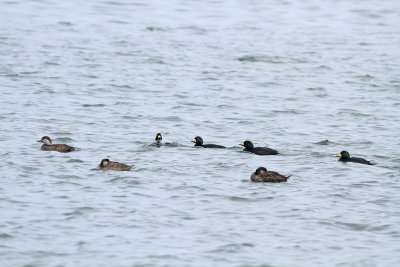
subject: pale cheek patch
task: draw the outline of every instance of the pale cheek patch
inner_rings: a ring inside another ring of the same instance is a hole
[[[47,145],[51,145],[51,142],[47,139],[43,139],[43,143],[45,143]]]

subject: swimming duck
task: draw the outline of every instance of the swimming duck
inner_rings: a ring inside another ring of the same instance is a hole
[[[102,159],[102,160],[99,166],[98,166],[100,169],[109,170],[129,171],[132,167],[134,165],[129,166],[125,164],[117,162],[113,162],[108,159]]]
[[[266,171],[268,170],[264,167],[260,167],[256,169],[256,171],[251,174],[251,181],[254,182],[274,182],[272,183],[286,182],[290,176],[286,176],[282,175],[277,172],[273,171]]]
[[[194,147],[195,146],[200,146],[206,148],[226,148],[225,146],[213,144],[203,144],[203,140],[200,136],[196,136],[191,142],[195,143]]]
[[[164,142],[162,141],[162,137],[161,133],[157,133],[155,139],[154,145],[156,146],[160,146],[164,145]]]
[[[258,155],[274,155],[278,154],[278,151],[275,150],[270,148],[264,147],[254,147],[253,143],[250,141],[245,141],[242,143],[238,145],[240,145],[245,147],[243,151],[247,151]]]
[[[38,142],[43,143],[43,145],[41,147],[42,150],[49,151],[56,151],[65,153],[68,152],[74,151],[75,149],[74,147],[64,144],[52,144],[52,140],[47,136],[43,136],[42,139],[37,141]]]
[[[372,163],[369,161],[362,158],[352,157],[350,157],[350,154],[346,151],[342,151],[336,156],[339,157],[340,157],[338,161],[347,162],[352,162],[369,165],[374,165],[376,164]]]

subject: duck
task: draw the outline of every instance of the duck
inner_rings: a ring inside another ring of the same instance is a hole
[[[345,151],[341,151],[337,156],[338,157],[340,157],[338,161],[347,162],[351,162],[363,164],[370,165],[375,165],[375,164],[365,159],[361,158],[354,157],[350,157],[350,156],[349,152]]]
[[[251,181],[254,182],[271,182],[275,183],[286,182],[290,176],[286,176],[282,175],[277,172],[273,171],[266,171],[268,170],[264,167],[260,167],[256,169],[256,171],[251,174]]]
[[[200,136],[196,136],[191,142],[195,143],[194,147],[195,146],[199,146],[205,148],[226,148],[225,146],[213,144],[203,144],[203,140]]]
[[[163,143],[165,142],[163,142],[161,133],[157,133],[155,138],[155,142],[153,143],[154,145],[159,147],[165,144]]]
[[[51,138],[47,136],[43,136],[41,139],[41,140],[36,141],[44,144],[41,146],[41,150],[50,151],[56,151],[64,153],[70,152],[75,150],[75,148],[71,146],[64,144],[52,144],[52,142]]]
[[[110,161],[107,157],[106,159],[102,159],[102,160],[99,166],[98,166],[100,169],[109,170],[129,171],[130,171],[133,166],[134,165],[129,166],[125,164],[117,162]]]
[[[245,151],[246,151],[259,155],[274,155],[278,154],[278,151],[275,150],[270,148],[264,147],[254,147],[253,143],[250,141],[247,140],[240,144],[239,145],[246,147],[242,150]]]

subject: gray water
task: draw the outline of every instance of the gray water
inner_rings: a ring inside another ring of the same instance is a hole
[[[398,0],[376,1],[291,1],[221,1],[99,1],[12,0],[0,2],[0,148],[0,266],[400,266],[400,155],[400,4]],[[277,184],[250,183],[250,175],[259,165],[292,177],[287,183]],[[55,142],[76,146],[76,151],[67,154],[41,151],[38,141],[45,134]],[[276,156],[259,156],[243,152],[238,144],[248,139],[258,146],[268,146],[281,152]],[[103,171],[95,168],[105,157],[134,166],[131,172]],[[342,150],[378,163],[374,166],[338,162],[336,156]],[[190,141],[199,134],[205,142],[226,145],[226,150],[194,148]],[[150,146],[158,131],[171,146],[158,148]]]

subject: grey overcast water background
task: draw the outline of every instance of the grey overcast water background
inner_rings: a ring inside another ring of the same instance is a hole
[[[154,1],[21,1],[0,1],[0,96],[1,100],[0,235],[0,266],[400,266],[400,138],[400,4],[398,0],[376,1],[297,1],[291,0],[269,1]],[[286,184],[258,184],[249,182],[250,175],[259,165],[292,176]],[[56,142],[76,146],[77,151],[66,154],[42,151],[36,140],[47,134]],[[259,156],[243,152],[238,144],[247,139],[259,146],[268,146],[281,152],[276,156]],[[101,171],[95,167],[106,157],[135,166],[131,172]],[[338,162],[336,156],[342,150],[348,150],[352,156],[363,157],[378,163],[374,166]],[[202,136],[206,143],[216,143],[229,147],[223,150],[194,148],[190,141],[197,135]],[[172,147],[149,147],[158,131]]]

